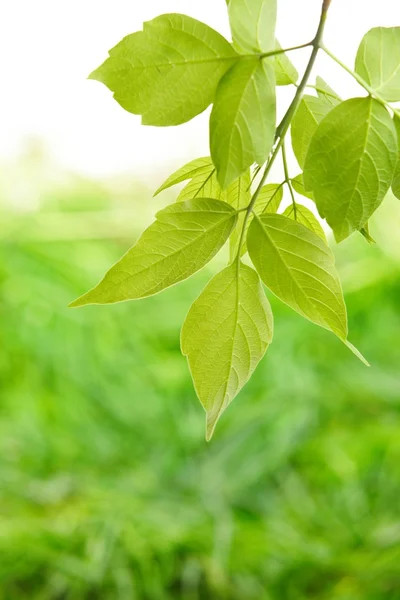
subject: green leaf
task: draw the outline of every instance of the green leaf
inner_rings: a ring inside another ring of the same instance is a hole
[[[383,27],[378,27],[370,30],[364,37],[359,47],[356,59],[355,70],[368,84],[386,100],[390,102],[400,101],[400,27],[385,28]]]
[[[291,134],[293,150],[300,167],[303,168],[312,137],[317,129],[319,124],[324,118],[333,108],[331,96],[328,100],[325,94],[318,97],[307,95],[304,96],[294,117],[291,126]]]
[[[304,186],[303,174],[301,172],[300,174],[296,176],[297,177],[291,179],[291,182],[292,186],[297,193],[311,200],[314,200],[312,193],[306,190]]]
[[[369,223],[367,222],[365,226],[360,230],[360,232],[367,241],[368,243],[372,245],[376,243],[375,241],[370,234],[369,227]]]
[[[320,223],[313,213],[306,207],[300,204],[296,203],[296,212],[293,205],[288,206],[283,213],[283,215],[294,220],[303,225],[312,231],[316,234],[327,244],[327,241],[325,233]]]
[[[396,116],[394,118],[394,122],[397,134],[398,140],[399,150],[397,163],[392,184],[392,189],[393,193],[396,197],[396,198],[400,199],[400,118]]]
[[[348,334],[347,313],[339,277],[335,267],[333,253],[320,237],[301,224],[285,216],[265,214],[254,219],[250,227],[247,240],[249,254],[252,261],[266,286],[280,299],[300,314],[316,324],[333,332],[346,344]]]
[[[318,97],[327,101],[333,105],[331,106],[335,106],[342,101],[340,97],[325,81],[322,77],[318,76],[316,78],[316,89]]]
[[[156,196],[163,191],[186,180],[191,179],[199,175],[209,175],[215,168],[210,157],[203,157],[194,160],[186,164],[171,175],[167,179],[157,190],[153,195]]]
[[[206,412],[207,417],[206,434],[207,440],[211,439],[218,419],[249,379],[271,342],[273,334],[273,319],[271,309],[263,291],[258,275],[253,269],[243,264],[235,262],[213,278],[192,306],[183,325],[181,337],[182,353],[187,356],[196,392]]]
[[[226,203],[211,199],[204,199],[172,204],[155,215],[157,220],[142,234],[137,243],[107,272],[104,278],[96,287],[79,298],[70,305],[75,307],[91,304],[106,304],[151,296],[189,277],[209,262],[222,247],[231,233],[237,221],[236,211]]]
[[[114,97],[123,108],[132,113],[142,115],[142,124],[162,126],[178,125],[187,121],[202,112],[213,102],[218,84],[221,78],[232,66],[239,57],[228,41],[215,31],[203,23],[184,15],[176,14],[166,14],[144,24],[143,30],[127,36],[109,52],[109,58],[89,77],[103,83],[114,93]]]
[[[210,137],[211,155],[217,170],[218,181],[224,190],[254,163],[263,164],[268,157],[274,141],[276,120],[275,75],[271,63],[266,59],[262,60],[257,59],[245,59],[237,64],[224,76],[219,85],[210,119]]]
[[[348,100],[340,104],[332,110],[319,126],[311,142],[304,170],[304,182],[306,189],[311,190],[321,216],[325,218],[332,229],[338,242],[349,236],[353,231],[361,229],[381,203],[391,185],[397,160],[397,137],[393,122],[385,108],[377,101],[369,97]]]
[[[226,193],[226,200],[231,206],[237,210],[245,208],[249,205],[251,198],[251,192],[250,188],[251,184],[251,179],[250,170],[247,170],[244,174],[228,187]],[[242,211],[238,216],[238,222],[230,238],[230,262],[234,259],[237,254],[245,217],[245,211]]]
[[[234,44],[240,48],[245,52],[250,53],[267,52],[274,49],[275,41],[275,32],[277,13],[277,4],[276,0],[230,0],[228,10],[230,23]]]
[[[178,196],[177,201],[184,201],[196,198],[213,198],[219,200],[225,200],[226,196],[226,193],[222,191],[217,179],[216,170],[214,166],[209,171],[205,171],[196,175],[181,191]]]
[[[298,73],[296,69],[286,54],[282,53],[275,56],[274,62],[274,66],[276,78],[276,85],[281,86],[291,85],[296,83],[298,79]],[[275,45],[275,49],[283,49],[276,39]]]

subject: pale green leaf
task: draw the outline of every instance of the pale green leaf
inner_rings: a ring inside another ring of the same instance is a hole
[[[267,52],[274,49],[275,39],[275,32],[277,12],[277,0],[230,0],[228,8],[230,23],[234,44],[247,53]]]
[[[370,234],[369,225],[368,221],[365,226],[360,230],[360,232],[367,241],[368,243],[372,245],[376,243],[375,241]]]
[[[325,218],[332,229],[338,242],[349,236],[353,231],[361,229],[381,203],[391,185],[398,155],[396,130],[390,115],[382,105],[371,97],[348,100],[340,104],[332,110],[319,126],[311,142],[304,170],[304,182],[306,189],[312,191],[320,215]]]
[[[157,190],[153,196],[156,196],[163,191],[186,180],[191,179],[199,175],[209,174],[214,170],[214,166],[210,157],[202,157],[189,162],[172,174],[167,179]]]
[[[210,120],[210,136],[211,156],[217,169],[218,181],[224,190],[254,163],[263,164],[268,157],[274,141],[276,120],[275,75],[270,61],[256,59],[244,59],[233,67],[223,78],[219,84]]]
[[[251,198],[251,192],[250,188],[251,184],[251,179],[250,170],[248,170],[228,187],[226,193],[226,201],[237,210],[244,209],[249,205]],[[230,238],[230,262],[234,259],[237,254],[245,217],[245,211],[242,211],[238,216],[238,222]]]
[[[320,223],[314,214],[306,207],[300,204],[296,203],[296,211],[293,205],[288,206],[283,213],[283,215],[294,220],[303,225],[315,233],[327,244],[327,241],[325,233]]]
[[[296,83],[298,79],[298,73],[296,69],[286,54],[282,53],[275,56],[274,62],[274,66],[276,78],[276,85],[281,86],[291,85]],[[281,49],[282,47],[276,39],[275,45],[275,49]]]
[[[341,100],[340,96],[328,85],[322,77],[318,76],[316,78],[316,89],[317,93],[320,98],[324,99],[332,104],[332,106],[336,106]]]
[[[291,182],[292,186],[297,193],[311,200],[314,200],[312,193],[306,190],[304,186],[303,174],[301,172],[300,174],[296,176],[297,177],[291,179]]]
[[[89,304],[106,304],[151,296],[189,277],[210,261],[226,242],[237,221],[236,211],[226,203],[211,199],[204,199],[172,204],[155,215],[157,220],[142,234],[137,243],[107,272],[104,278],[96,287],[73,302],[71,306],[81,306]]]
[[[206,412],[207,423],[206,432],[207,441],[211,438],[218,420],[224,411],[247,382],[272,341],[273,331],[273,319],[271,309],[263,290],[257,273],[251,268],[243,264],[235,262],[213,278],[192,306],[183,325],[181,337],[182,352],[187,358],[197,394]]]
[[[400,101],[400,27],[392,27],[390,28],[378,27],[372,29],[364,36],[357,53],[355,68],[356,72],[376,91],[386,100],[390,102]]]
[[[223,192],[218,182],[215,168],[213,165],[209,170],[201,172],[194,176],[181,191],[178,196],[177,201],[184,201],[196,198],[213,198],[219,200],[225,200],[226,196],[226,192]]]
[[[291,137],[293,150],[300,167],[303,168],[311,140],[319,124],[324,118],[333,108],[331,96],[328,100],[325,94],[318,97],[307,95],[304,96],[294,117],[291,126]]]
[[[162,126],[177,125],[188,121],[203,111],[213,102],[218,84],[221,78],[232,66],[239,57],[229,42],[218,33],[203,23],[184,15],[176,14],[166,14],[144,24],[143,30],[127,36],[109,52],[109,58],[89,77],[103,83],[114,93],[114,97],[123,108],[132,113],[142,115],[142,124]]]
[[[392,189],[393,193],[396,197],[396,198],[400,199],[400,118],[396,116],[394,118],[394,122],[397,134],[399,150],[397,163],[393,180],[392,185]]]
[[[346,344],[348,334],[347,313],[339,277],[335,267],[333,253],[320,237],[303,225],[285,216],[265,214],[254,219],[250,227],[247,240],[249,254],[252,261],[266,286],[280,299],[300,314],[318,325],[335,333]]]

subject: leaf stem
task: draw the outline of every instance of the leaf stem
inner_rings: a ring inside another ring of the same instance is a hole
[[[275,50],[260,54],[259,56],[261,59],[282,54],[293,51],[306,48],[312,45],[313,45],[313,41],[311,41],[303,44],[283,49],[282,48],[276,49]]]
[[[246,212],[240,237],[237,255],[237,260],[240,261],[240,254],[247,223],[251,212],[252,212],[277,156],[283,145],[285,136],[289,128],[294,115],[300,103],[315,63],[318,53],[322,46],[322,41],[330,2],[324,0],[318,27],[315,37],[311,44],[313,49],[302,79],[296,91],[296,93],[285,115],[277,128],[276,135],[276,144],[267,163],[262,177],[258,186],[253,195]]]
[[[282,152],[283,167],[284,167],[285,182],[287,185],[291,196],[295,220],[297,220],[297,207],[293,189],[292,186],[289,174],[288,164],[287,159],[285,142],[283,142],[281,150]]]
[[[385,107],[393,111],[396,115],[400,116],[400,112],[393,107],[375,90],[360,76],[343,62],[324,45],[322,43],[321,49],[335,62],[356,80],[359,84],[362,87],[372,96]]]

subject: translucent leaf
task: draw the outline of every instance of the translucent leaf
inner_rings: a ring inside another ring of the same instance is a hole
[[[277,4],[276,0],[230,0],[228,10],[231,29],[234,43],[244,51],[248,53],[267,52],[274,49],[275,41],[275,33],[277,10]]]
[[[390,102],[400,101],[400,27],[385,28],[383,27],[378,27],[370,30],[364,37],[358,50],[355,67],[356,72],[375,90],[386,100]]]
[[[327,244],[327,241],[325,233],[320,223],[314,214],[306,207],[300,204],[296,203],[296,212],[293,205],[288,206],[283,213],[283,215],[294,220],[303,225],[315,233]]]
[[[207,414],[206,436],[208,441],[212,436],[218,419],[249,379],[271,342],[273,334],[273,319],[271,309],[263,290],[257,273],[251,267],[235,262],[213,278],[190,309],[182,329],[181,340],[182,351],[187,358],[197,394]]]
[[[222,76],[231,68],[238,56],[228,41],[215,31],[203,23],[184,15],[176,14],[166,14],[144,24],[143,30],[127,36],[109,52],[109,58],[89,77],[103,83],[114,93],[114,97],[123,108],[132,113],[142,115],[142,124],[162,126],[177,125],[188,121],[206,109],[213,101],[218,84]]]
[[[338,242],[349,236],[353,231],[361,229],[381,203],[391,185],[397,160],[397,137],[393,122],[385,108],[377,101],[369,97],[348,100],[340,104],[332,110],[319,126],[311,142],[304,169],[304,183],[307,190],[311,190],[321,216],[325,218],[332,229]]]
[[[312,193],[306,190],[304,186],[303,174],[301,173],[291,180],[291,182],[292,186],[297,193],[309,199],[314,200]]]
[[[289,85],[297,83],[298,78],[298,73],[296,69],[286,54],[282,53],[275,56],[274,62],[274,66],[276,78],[276,85],[281,86]],[[276,49],[281,49],[282,47],[276,39],[275,46]]]
[[[269,155],[274,140],[276,120],[275,75],[270,62],[266,60],[252,59],[247,59],[238,63],[224,76],[219,85],[210,119],[210,135],[211,155],[217,170],[218,181],[224,190],[254,163],[263,164]]]
[[[245,208],[249,205],[251,198],[251,192],[250,188],[251,184],[251,180],[250,169],[227,188],[226,195],[226,201],[237,210]],[[234,259],[238,251],[238,246],[241,236],[241,234],[245,217],[245,210],[238,215],[238,222],[230,238],[230,262]]]
[[[214,170],[214,166],[210,157],[203,157],[194,160],[186,164],[171,175],[167,179],[157,190],[153,196],[156,196],[163,191],[186,180],[191,179],[196,176],[200,175],[209,174]]]
[[[134,246],[108,271],[104,278],[96,287],[73,302],[71,306],[81,306],[89,304],[106,304],[151,296],[189,277],[210,261],[226,242],[237,221],[236,211],[226,203],[211,199],[202,199],[173,204],[158,213],[155,221],[142,235]]]
[[[178,196],[177,201],[184,201],[196,198],[213,198],[219,200],[225,200],[226,194],[222,190],[218,182],[215,167],[212,166],[211,170],[200,173],[193,177],[181,191]]]
[[[332,106],[336,106],[341,100],[340,96],[328,85],[322,77],[318,76],[316,78],[316,89],[318,97],[324,99],[332,104]]]
[[[400,118],[396,116],[394,118],[394,122],[397,133],[399,149],[397,164],[392,184],[392,190],[395,196],[400,200]]]
[[[314,323],[335,333],[343,342],[347,342],[348,329],[346,309],[339,277],[335,267],[333,253],[320,237],[303,225],[283,215],[270,215],[266,214],[254,219],[250,227],[247,240],[249,255],[261,278],[267,287],[280,299],[300,314]]]
[[[300,167],[303,168],[311,140],[319,124],[324,118],[333,108],[331,96],[328,100],[325,94],[318,97],[309,95],[304,96],[294,117],[291,126],[291,137],[293,150]]]

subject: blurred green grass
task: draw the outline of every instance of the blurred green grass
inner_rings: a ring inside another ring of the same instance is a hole
[[[66,309],[69,302],[94,282],[130,244],[154,209],[150,203],[142,207],[143,199],[124,199],[115,211],[115,193],[80,180],[62,192],[52,190],[42,210],[17,215],[3,209],[0,232],[0,600],[131,600],[306,600],[396,600],[400,598],[400,299],[398,225],[385,208],[372,228],[379,247],[369,247],[360,237],[338,249],[339,268],[344,277],[350,319],[351,339],[373,364],[368,370],[331,335],[311,325],[271,298],[276,320],[275,340],[252,380],[224,416],[210,445],[204,442],[204,414],[194,394],[186,364],[179,351],[179,331],[186,312],[214,270],[214,264],[189,281],[147,301],[79,310]]]

